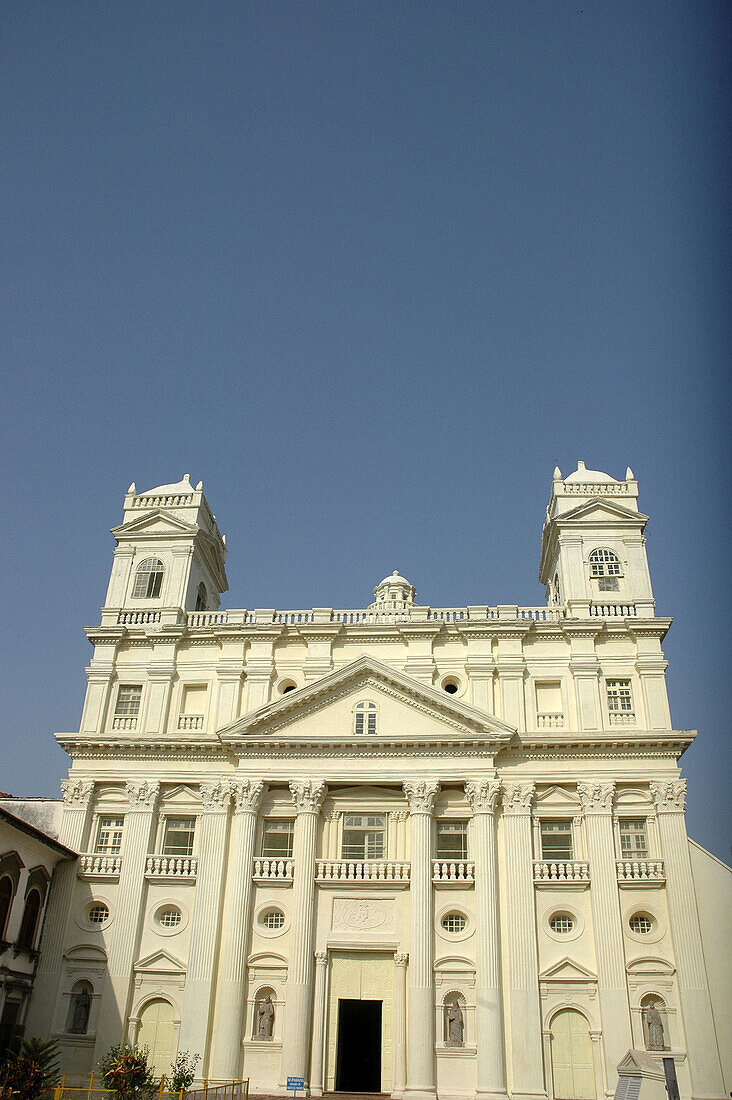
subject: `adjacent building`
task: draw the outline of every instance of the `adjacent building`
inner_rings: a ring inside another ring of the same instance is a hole
[[[618,480],[580,465],[566,479],[555,469],[542,537],[540,575],[547,599],[540,605],[437,607],[418,602],[414,586],[396,571],[377,585],[368,607],[224,610],[226,544],[203,493],[188,480],[126,495],[101,623],[86,629],[93,648],[80,730],[56,735],[72,759],[59,838],[80,860],[58,867],[28,1029],[60,1037],[66,1070],[90,1070],[113,1041],[147,1043],[160,1073],[179,1049],[202,1054],[201,1074],[213,1081],[249,1076],[254,1092],[283,1092],[287,1076],[302,1076],[314,1096],[328,1090],[381,1091],[418,1100],[597,1098],[614,1094],[618,1064],[630,1048],[651,1049],[673,1061],[683,1100],[726,1096],[719,1052],[729,1040],[729,1017],[715,1012],[702,940],[684,816],[685,785],[678,762],[695,733],[672,728],[661,645],[671,621],[656,614],[634,475]]]

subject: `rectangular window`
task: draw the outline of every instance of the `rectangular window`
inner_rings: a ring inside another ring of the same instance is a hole
[[[467,821],[438,821],[436,829],[437,833],[436,840],[436,855],[437,859],[456,860],[467,860]]]
[[[289,859],[293,856],[294,820],[283,820],[265,819],[263,826],[261,853],[262,857],[278,859]]]
[[[188,856],[192,855],[196,821],[195,817],[167,817],[165,821],[163,851],[165,855],[180,856]]]
[[[648,846],[645,819],[620,819],[619,827],[621,846],[621,854],[623,858],[634,859],[645,859],[648,855]]]
[[[124,684],[119,684],[115,709],[115,716],[120,717],[136,717],[139,713],[142,691],[142,685]]]
[[[110,855],[119,854],[121,849],[124,821],[124,816],[102,816],[99,820],[95,852]]]
[[[631,689],[631,681],[626,679],[621,680],[607,680],[606,684],[607,688],[608,708],[611,713],[632,713],[633,707]]]
[[[542,859],[547,860],[571,860],[573,856],[572,831],[572,820],[541,821],[541,837]]]
[[[363,860],[380,859],[384,857],[386,828],[385,817],[380,815],[356,814],[346,814],[343,821],[343,834],[341,858],[346,859]]]

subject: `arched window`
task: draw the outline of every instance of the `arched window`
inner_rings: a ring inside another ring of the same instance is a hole
[[[75,1034],[86,1034],[88,1030],[89,1019],[92,1001],[93,985],[87,980],[79,980],[72,987],[66,1027],[67,1032]]]
[[[362,701],[357,704],[354,709],[354,733],[358,735],[367,734],[376,734],[377,730],[377,708],[375,703],[368,701]]]
[[[160,595],[164,571],[164,566],[161,560],[157,558],[149,558],[142,561],[137,569],[132,595],[132,599],[156,598]]]
[[[41,895],[37,889],[33,889],[27,896],[18,937],[18,946],[27,949],[33,948],[41,905]]]
[[[200,611],[206,610],[207,604],[207,590],[204,583],[200,582],[198,586],[195,610]]]
[[[0,880],[0,940],[4,939],[4,935],[13,900],[13,883],[9,876],[5,875]]]

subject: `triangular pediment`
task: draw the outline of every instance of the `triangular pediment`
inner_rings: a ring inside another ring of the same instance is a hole
[[[152,973],[159,975],[180,977],[185,975],[185,968],[179,960],[164,950],[159,950],[139,960],[134,966],[135,973],[144,972],[148,974]]]
[[[562,525],[566,523],[580,522],[584,525],[591,523],[602,523],[624,521],[643,526],[648,521],[648,516],[608,498],[594,498],[581,504],[574,508],[554,517],[554,521]]]
[[[567,956],[544,971],[539,976],[542,981],[590,982],[598,981],[596,975]]]
[[[354,708],[361,702],[374,702],[377,717],[376,734],[357,737],[362,748],[384,739],[430,743],[444,738],[489,740],[499,747],[508,743],[517,731],[494,717],[455,700],[451,696],[431,688],[369,656],[364,655],[340,669],[244,716],[219,732],[220,739],[233,747],[262,737],[287,740],[294,739],[330,741],[354,738]]]
[[[178,535],[195,536],[201,530],[196,526],[188,523],[161,509],[155,509],[112,529],[112,534],[118,539],[131,536],[148,535],[160,535],[169,537]]]
[[[659,1061],[646,1051],[638,1050],[629,1050],[619,1063],[617,1069],[619,1074],[624,1076],[635,1075],[644,1075],[663,1076],[663,1072]]]

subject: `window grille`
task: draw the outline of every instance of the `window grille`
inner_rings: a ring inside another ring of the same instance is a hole
[[[178,856],[188,856],[192,855],[196,821],[195,817],[168,817],[165,822],[163,853],[167,855]]]
[[[161,560],[156,558],[149,558],[140,563],[137,569],[132,594],[132,599],[158,598],[160,594],[164,572],[164,566]]]
[[[443,917],[441,923],[442,929],[451,934],[455,934],[464,931],[467,926],[467,919],[462,913],[456,912],[450,912]]]
[[[574,927],[574,920],[567,914],[557,914],[552,916],[549,923],[551,930],[557,934],[565,935],[570,933]]]
[[[115,717],[136,717],[139,713],[142,691],[142,685],[120,684],[118,690],[115,711]]]
[[[648,846],[645,820],[640,819],[620,819],[619,828],[621,847],[621,854],[623,858],[632,859],[644,859],[648,857]]]
[[[590,576],[595,578],[608,577],[617,577],[622,576],[622,570],[620,560],[614,552],[605,548],[593,550],[589,556],[590,570]]]
[[[100,818],[99,822],[95,852],[102,854],[120,854],[124,822],[124,817],[105,816]]]
[[[438,821],[436,829],[436,858],[450,860],[467,860],[467,821]]]
[[[182,917],[181,911],[177,908],[172,906],[164,909],[159,913],[158,922],[162,928],[173,928],[180,924]]]
[[[289,859],[293,856],[294,834],[294,820],[283,820],[265,819],[263,827],[261,855],[266,858],[283,859]]]
[[[572,831],[572,820],[553,820],[551,821],[542,821],[540,826],[541,838],[542,859],[551,861],[562,860],[571,860],[573,856]]]
[[[607,688],[608,708],[611,713],[632,713],[633,707],[631,688],[631,680],[608,680],[606,684]]]
[[[384,857],[386,828],[385,817],[380,815],[356,814],[344,815],[341,859],[366,860],[381,859]]]
[[[109,916],[109,908],[104,904],[99,903],[91,906],[87,913],[87,918],[90,923],[95,924],[103,924]]]
[[[365,701],[357,704],[354,713],[354,733],[358,735],[368,734],[372,735],[376,734],[377,728],[377,712],[376,703]]]

